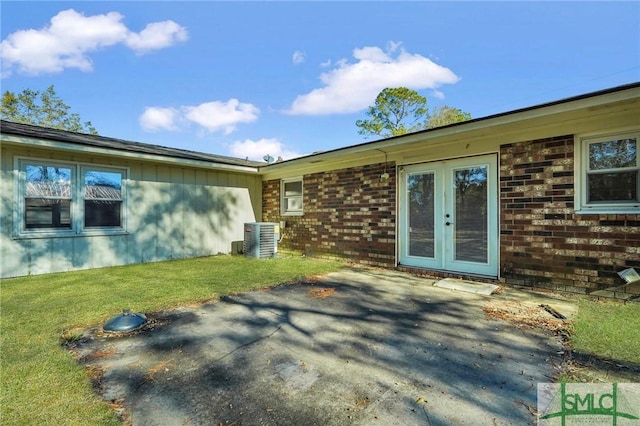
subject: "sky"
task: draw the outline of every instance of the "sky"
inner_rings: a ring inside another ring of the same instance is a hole
[[[425,96],[431,109],[445,105],[458,108],[478,118],[640,81],[640,2],[536,2],[326,1],[322,2],[114,1],[1,1],[1,92],[43,91],[53,85],[58,96],[85,121],[89,120],[102,136],[260,161],[267,155],[289,159],[319,151],[327,151],[373,140],[359,135],[355,121],[362,119],[380,91],[388,87],[408,87]]]

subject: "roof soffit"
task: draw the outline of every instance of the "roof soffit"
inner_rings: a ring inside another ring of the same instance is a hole
[[[505,143],[516,142],[512,138],[525,137],[529,133],[533,138],[554,136],[558,134],[543,135],[549,132],[559,131],[574,132],[577,125],[601,117],[623,114],[634,116],[640,109],[640,86],[621,92],[616,92],[592,98],[580,99],[573,102],[555,104],[547,107],[522,111],[485,118],[382,140],[342,148],[261,167],[261,174],[272,175],[283,173],[289,174],[303,171],[308,167],[315,169],[321,164],[333,168],[353,161],[362,162],[363,156],[378,156],[385,152],[390,158],[408,152],[423,149],[425,145],[434,146],[453,144],[457,142],[493,137],[497,143]]]

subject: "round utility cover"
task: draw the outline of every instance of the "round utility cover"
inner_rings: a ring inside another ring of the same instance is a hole
[[[140,313],[131,313],[126,311],[121,314],[113,317],[108,320],[103,326],[103,330],[110,332],[123,332],[132,331],[137,329],[141,327],[146,323],[147,319],[145,315]]]

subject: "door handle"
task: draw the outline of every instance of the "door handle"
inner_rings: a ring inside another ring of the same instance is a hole
[[[452,222],[447,222],[449,221],[445,222],[445,225],[448,226],[452,225]]]

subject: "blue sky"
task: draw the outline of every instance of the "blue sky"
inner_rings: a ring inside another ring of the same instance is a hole
[[[431,108],[444,105],[460,108],[476,118],[547,102],[640,80],[640,2],[222,2],[206,1],[184,2],[100,2],[0,2],[1,28],[2,91],[43,90],[53,84],[58,95],[85,120],[90,120],[101,135],[261,161],[265,154],[288,159],[317,151],[329,150],[364,142],[355,124],[383,88],[406,86],[427,97]]]

